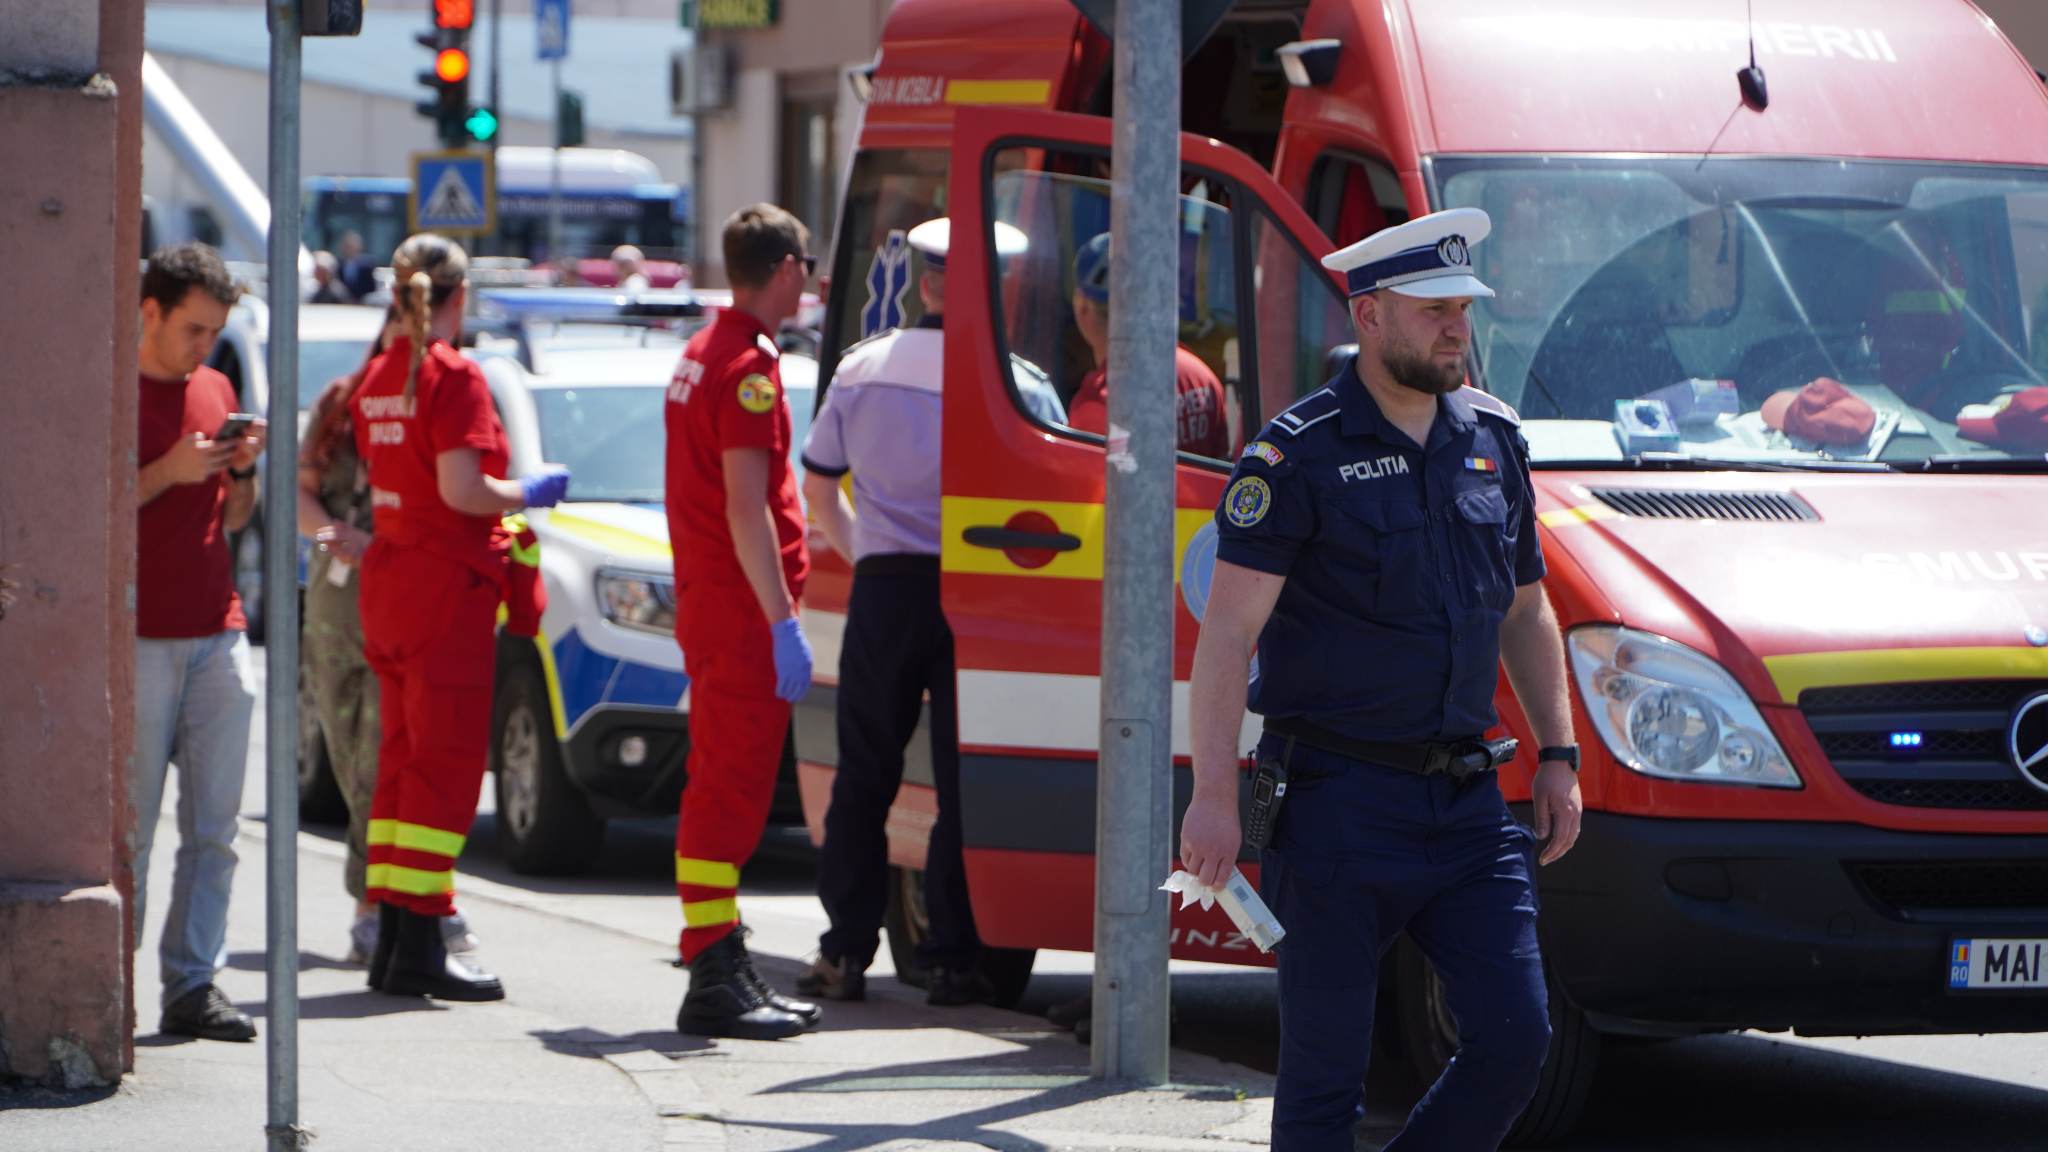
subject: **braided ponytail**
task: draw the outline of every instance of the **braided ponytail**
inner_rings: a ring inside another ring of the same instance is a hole
[[[419,368],[425,358],[433,315],[466,280],[467,258],[462,248],[446,238],[432,233],[420,233],[408,238],[394,253],[392,264],[394,275],[394,298],[393,307],[411,346],[405,393],[408,398],[414,396]]]

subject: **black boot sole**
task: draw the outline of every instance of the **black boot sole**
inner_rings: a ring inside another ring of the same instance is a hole
[[[494,979],[487,982],[456,981],[437,976],[396,970],[389,973],[382,991],[392,996],[426,997],[439,1000],[458,1002],[495,1002],[506,999],[502,983]]]
[[[771,1041],[797,1037],[809,1029],[800,1018],[792,1017],[789,1024],[749,1024],[730,1018],[693,1019],[685,1016],[677,1019],[677,1031],[684,1034],[718,1038],[728,1038]]]

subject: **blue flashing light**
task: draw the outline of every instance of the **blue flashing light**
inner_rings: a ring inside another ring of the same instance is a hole
[[[1913,749],[1921,747],[1924,741],[1924,733],[1915,731],[1898,731],[1891,733],[1889,738],[1890,746],[1895,749]]]

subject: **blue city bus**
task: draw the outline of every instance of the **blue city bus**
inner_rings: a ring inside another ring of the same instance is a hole
[[[617,244],[634,244],[653,260],[688,260],[687,191],[680,185],[663,182],[654,163],[626,150],[562,149],[561,174],[563,253],[570,258],[607,256]],[[310,248],[334,250],[345,233],[357,232],[370,256],[385,261],[407,234],[409,177],[317,176],[304,180],[304,231]],[[552,175],[551,149],[505,145],[498,150],[498,229],[486,244],[472,245],[474,252],[547,261]]]

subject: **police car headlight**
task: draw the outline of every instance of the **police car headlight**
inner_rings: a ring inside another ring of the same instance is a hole
[[[675,620],[675,599],[672,578],[648,574],[601,570],[596,576],[596,595],[599,608],[606,620],[623,627],[666,636],[673,635]]]
[[[1611,625],[1577,629],[1567,637],[1571,663],[1586,709],[1610,752],[1624,765],[1646,775],[1668,779],[1795,788],[1802,782],[1753,702],[1724,668],[1707,656],[1661,636]]]

